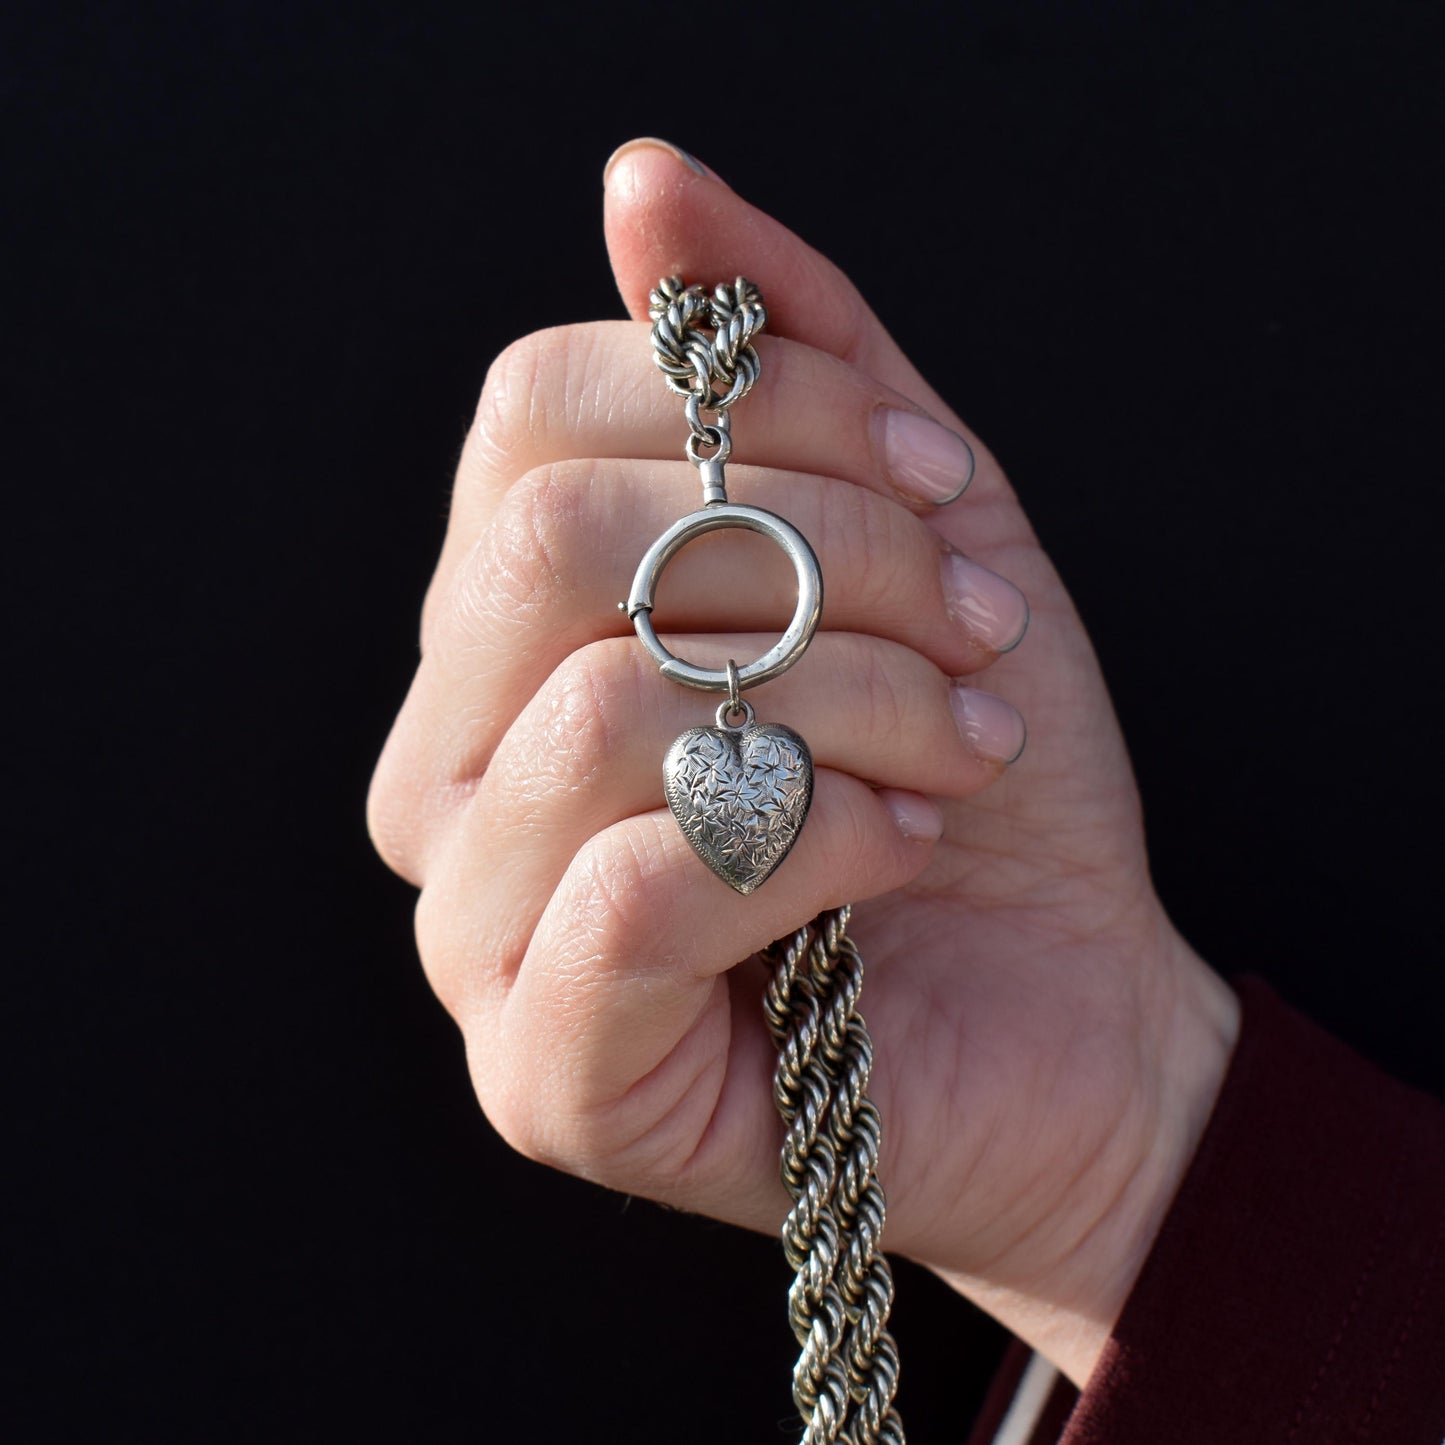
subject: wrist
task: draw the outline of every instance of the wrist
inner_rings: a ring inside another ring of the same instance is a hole
[[[947,1268],[936,1272],[1050,1361],[1079,1388],[1084,1388],[1123,1308],[1196,1151],[1223,1081],[1239,1028],[1239,1005],[1232,991],[1161,918],[1160,943],[1147,972],[1159,995],[1151,1011],[1157,1025],[1141,1048],[1133,1118],[1121,1120],[1115,1134],[1123,1146],[1101,1157],[1087,1175],[1071,1181],[1049,1234],[1053,1247],[1035,1250],[1025,1241],[980,1276]]]

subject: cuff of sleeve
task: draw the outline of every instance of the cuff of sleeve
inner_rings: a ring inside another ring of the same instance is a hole
[[[1205,1134],[1098,1365],[1081,1396],[1062,1381],[1048,1395],[1031,1430],[1017,1437],[1031,1445],[1219,1445],[1315,1445],[1332,1440],[1367,1445],[1441,1445],[1445,1422],[1445,1106],[1387,1077],[1283,1004],[1264,982],[1236,981],[1243,1011],[1240,1038]],[[992,1430],[1003,1420],[1026,1353],[1010,1353],[990,1401]]]

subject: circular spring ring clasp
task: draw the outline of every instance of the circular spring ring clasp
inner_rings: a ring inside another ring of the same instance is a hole
[[[793,562],[799,592],[793,617],[777,643],[760,657],[733,672],[735,688],[746,689],[779,676],[800,659],[817,629],[823,601],[822,573],[815,555],[804,536],[780,517],[762,509],[731,503],[715,504],[681,518],[656,539],[639,564],[625,608],[640,640],[658,662],[663,675],[685,686],[705,691],[731,692],[728,668],[703,668],[676,657],[658,640],[650,618],[660,577],[669,561],[690,541],[710,531],[737,528],[754,531],[774,541]]]

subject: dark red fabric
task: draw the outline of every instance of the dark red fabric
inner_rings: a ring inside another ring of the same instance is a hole
[[[1443,1445],[1445,1421],[1445,1105],[1390,1078],[1284,1005],[1265,984],[1248,978],[1237,983],[1243,1007],[1241,1037],[1206,1133],[1097,1369],[1062,1430],[1041,1430],[1035,1439],[1076,1445]],[[1049,1415],[1072,1400],[1071,1386],[1058,1388]]]

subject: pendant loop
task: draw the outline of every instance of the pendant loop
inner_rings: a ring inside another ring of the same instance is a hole
[[[721,702],[715,712],[716,727],[731,733],[742,732],[754,724],[756,717],[755,711],[751,703],[744,699],[735,704],[729,701]],[[741,715],[741,721],[733,721],[733,717]]]
[[[772,539],[785,553],[793,564],[799,590],[793,617],[777,643],[762,656],[735,670],[735,685],[740,691],[777,677],[800,659],[817,629],[823,601],[823,580],[817,559],[804,536],[783,519],[763,509],[723,502],[680,518],[651,545],[638,567],[625,609],[641,641],[659,663],[662,674],[679,683],[702,691],[731,692],[729,670],[700,667],[675,656],[658,640],[650,619],[657,587],[666,565],[685,544],[710,531],[736,528],[753,531]]]

